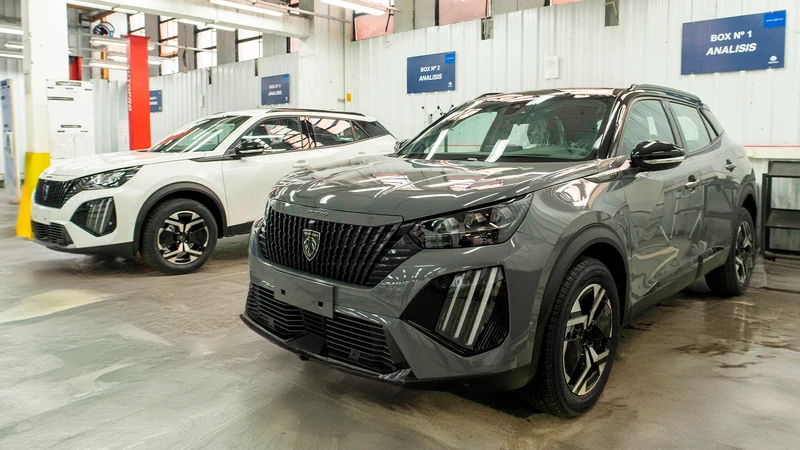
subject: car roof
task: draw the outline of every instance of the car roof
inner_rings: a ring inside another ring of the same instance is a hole
[[[370,122],[374,122],[378,120],[360,113],[344,111],[315,109],[289,108],[272,108],[270,109],[262,109],[240,110],[222,112],[212,115],[212,117],[229,116],[238,116],[265,117],[272,114],[286,114],[299,115],[320,116],[347,119],[352,119]]]
[[[477,98],[484,100],[501,101],[518,101],[527,96],[536,96],[560,94],[562,95],[581,96],[616,97],[622,94],[629,93],[646,93],[650,95],[656,95],[661,97],[678,99],[695,104],[699,106],[704,106],[700,98],[691,93],[674,88],[650,84],[634,84],[627,88],[566,88],[535,90],[512,93],[487,93]]]

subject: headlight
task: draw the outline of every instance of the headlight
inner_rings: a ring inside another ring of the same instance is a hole
[[[76,185],[82,190],[93,190],[119,187],[126,183],[131,178],[140,170],[141,166],[129,168],[96,174],[81,178],[77,180]]]
[[[506,202],[448,216],[421,221],[412,228],[410,235],[421,247],[431,249],[468,247],[498,244],[507,241],[519,227],[527,212],[533,196],[529,195]]]

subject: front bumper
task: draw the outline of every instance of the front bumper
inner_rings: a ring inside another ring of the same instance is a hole
[[[138,200],[124,186],[119,188],[78,192],[73,196],[60,208],[45,206],[32,201],[31,212],[31,219],[34,230],[34,241],[54,250],[71,253],[92,254],[106,254],[127,256],[134,254],[133,243],[134,226],[136,219],[136,213],[134,209],[126,206],[134,203]],[[87,202],[106,198],[113,198],[116,227],[112,232],[101,236],[94,235],[71,220],[80,206]],[[45,231],[57,231],[56,237],[64,236],[64,239],[43,239],[41,233]]]
[[[304,273],[273,264],[262,256],[255,229],[250,241],[250,262],[251,282],[255,289],[269,290],[274,288],[269,280],[294,278],[300,286],[309,281],[333,286],[334,293],[333,319],[358,320],[375,327],[384,335],[388,352],[392,361],[391,369],[372,370],[357,362],[353,363],[347,355],[321,351],[321,344],[306,336],[281,336],[264,323],[259,323],[247,308],[241,318],[249,327],[272,342],[301,356],[328,364],[347,372],[383,381],[430,387],[437,386],[469,385],[471,390],[509,390],[525,386],[533,374],[532,358],[535,327],[544,286],[538,286],[546,269],[545,264],[554,246],[520,232],[504,244],[466,249],[424,250],[408,259],[377,285],[372,287],[343,283],[328,279],[312,277]],[[400,317],[413,298],[432,280],[443,275],[501,265],[506,275],[509,304],[509,334],[499,347],[471,356],[460,355]]]

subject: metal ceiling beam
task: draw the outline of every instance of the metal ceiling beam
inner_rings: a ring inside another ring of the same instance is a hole
[[[92,0],[93,3],[107,6],[109,10],[116,7],[134,10],[146,13],[185,19],[207,23],[212,23],[239,29],[244,29],[266,33],[291,37],[306,38],[311,34],[311,21],[304,17],[287,14],[277,17],[244,11],[212,4],[207,0]]]

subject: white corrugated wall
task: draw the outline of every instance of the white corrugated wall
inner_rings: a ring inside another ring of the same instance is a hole
[[[95,79],[92,80],[95,130],[95,153],[105,153],[130,150],[127,144],[128,127],[127,104],[127,83]],[[125,139],[121,139],[120,131],[124,134]]]
[[[297,79],[299,61],[297,53],[293,53],[245,61],[206,69],[150,78],[150,90],[162,90],[162,113],[151,113],[151,123],[152,143],[158,142],[173,131],[192,121],[204,116],[225,111],[261,108],[261,77],[290,73],[290,104],[279,106],[296,106],[299,90]]]
[[[350,109],[377,117],[399,138],[411,137],[428,123],[421,107],[431,113],[439,107],[443,110],[486,92],[503,91],[507,92],[558,87],[625,87],[633,83],[661,84],[687,90],[698,95],[709,104],[732,135],[748,146],[775,145],[800,146],[800,27],[800,2],[792,0],[625,0],[620,2],[620,26],[604,27],[604,0],[585,0],[578,3],[520,11],[494,16],[494,39],[482,41],[480,20],[417,30],[352,43],[353,103]],[[680,76],[682,23],[776,10],[787,9],[785,69],[688,76]],[[406,57],[448,51],[457,51],[457,90],[450,92],[406,95]],[[545,56],[559,56],[560,78],[545,81],[542,66]]]

